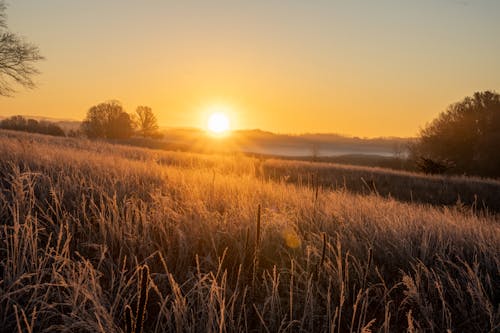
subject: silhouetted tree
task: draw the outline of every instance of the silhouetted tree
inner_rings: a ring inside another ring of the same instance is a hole
[[[6,11],[6,5],[4,1],[0,1],[0,95],[7,96],[11,95],[16,91],[11,87],[14,83],[32,89],[35,85],[31,77],[40,72],[35,68],[33,63],[43,59],[39,52],[38,47],[32,44],[27,42],[19,36],[7,30],[5,9]]]
[[[86,118],[81,125],[81,129],[84,134],[90,138],[122,139],[131,137],[133,133],[133,123],[129,114],[125,112],[121,104],[117,101],[108,101],[92,107],[88,110]]]
[[[136,127],[139,134],[144,137],[159,137],[159,134],[158,130],[159,128],[156,117],[149,106],[138,106],[136,109],[135,122],[136,120]]]
[[[21,116],[12,116],[12,117],[4,119],[0,122],[0,128],[20,131],[24,131],[28,132],[46,134],[56,136],[65,136],[65,133],[61,127],[54,123],[46,121],[38,121],[34,119],[27,119]]]
[[[455,172],[494,177],[500,177],[500,156],[498,152],[500,140],[500,95],[492,91],[475,92],[472,97],[467,97],[459,103],[450,105],[446,111],[442,113],[425,128],[421,130],[418,140],[411,148],[412,154],[416,159],[420,157],[435,161],[446,161],[453,164]]]

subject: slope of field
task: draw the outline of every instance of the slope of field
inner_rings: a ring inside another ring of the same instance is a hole
[[[434,205],[465,205],[475,210],[488,210],[494,212],[500,212],[500,181],[492,179],[484,179],[476,177],[429,175],[414,172],[400,171],[374,167],[362,167],[350,165],[327,163],[316,163],[296,161],[286,161],[269,159],[258,166],[268,178],[277,180],[283,179],[288,182],[301,184],[305,182],[311,185],[331,189],[344,189],[351,192],[366,194],[373,193],[385,197],[392,197],[400,201],[424,203]]]
[[[346,186],[336,189],[306,180],[308,169],[325,167],[306,163],[263,161],[241,156],[217,156],[155,151],[74,139],[64,139],[2,131],[0,137],[0,332],[24,331],[111,332],[126,331],[127,324],[144,328],[144,332],[267,331],[313,332],[410,331],[494,332],[500,328],[500,224],[497,216],[461,205],[445,207],[400,202],[374,193],[352,193]],[[496,182],[463,178],[464,183],[484,184],[494,186]],[[274,177],[269,170],[272,165],[276,171]]]

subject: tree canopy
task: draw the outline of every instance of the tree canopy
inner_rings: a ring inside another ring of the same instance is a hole
[[[412,148],[413,155],[447,163],[453,165],[454,172],[475,175],[494,177],[500,177],[500,156],[499,152],[500,136],[500,94],[490,91],[477,92],[457,103],[450,105],[446,111],[441,114],[421,131],[417,142]]]
[[[134,128],[132,120],[129,114],[125,112],[121,104],[117,101],[110,101],[108,102],[104,102],[90,108],[85,119],[82,124],[82,132],[90,138],[124,139],[132,136]]]
[[[20,36],[9,31],[6,22],[6,5],[4,1],[0,1],[0,95],[9,96],[15,92],[14,85],[20,85],[29,88],[36,87],[32,77],[39,72],[34,65],[35,62],[43,59],[37,46],[26,41]]]

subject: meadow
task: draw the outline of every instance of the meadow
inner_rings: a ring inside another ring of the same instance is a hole
[[[266,160],[235,154],[205,154],[159,151],[75,138],[60,138],[1,130],[0,141],[0,331],[5,332],[415,332],[498,332],[500,328],[500,228],[499,208],[500,184],[497,180],[462,177],[427,176],[410,172],[299,161]]]

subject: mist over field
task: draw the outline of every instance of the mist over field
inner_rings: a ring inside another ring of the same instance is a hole
[[[227,140],[229,143],[228,147],[232,148],[236,152],[242,152],[266,155],[306,157],[319,156],[327,157],[356,154],[375,155],[388,157],[407,155],[408,145],[414,138],[361,138],[345,136],[333,134],[301,134],[295,135],[279,134],[258,130],[240,130],[238,131],[233,131]],[[203,131],[195,129],[173,129],[165,129],[163,140],[172,143],[185,143],[201,141],[206,138],[207,133]]]

